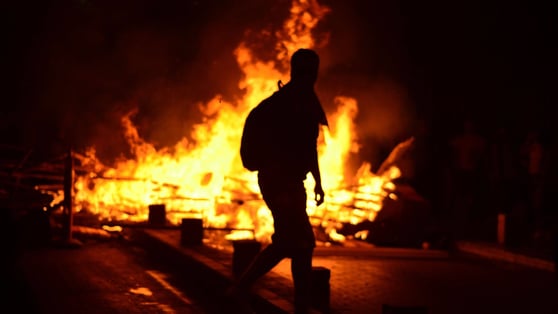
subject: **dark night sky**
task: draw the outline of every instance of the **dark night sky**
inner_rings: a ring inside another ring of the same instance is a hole
[[[218,93],[230,98],[238,94],[237,85],[240,74],[232,53],[249,28],[255,31],[282,21],[290,1],[233,1],[62,0],[58,1],[14,2],[2,10],[5,35],[5,64],[8,96],[4,100],[2,115],[2,143],[32,147],[39,151],[52,151],[71,143],[78,146],[96,144],[101,154],[114,155],[123,145],[119,140],[119,116],[136,105],[139,109],[136,121],[145,138],[160,145],[174,144],[199,118],[194,104],[209,99]],[[554,89],[556,68],[552,61],[557,54],[555,17],[549,3],[526,2],[422,1],[320,1],[332,8],[317,30],[330,33],[329,46],[319,49],[322,59],[322,73],[317,87],[322,90],[324,106],[332,108],[331,99],[334,93],[357,97],[359,104],[362,139],[373,138],[388,142],[407,136],[414,120],[420,117],[432,122],[442,132],[447,132],[464,115],[476,116],[485,127],[499,121],[515,126],[527,126],[531,123],[551,123],[556,115]]]
[[[543,117],[555,112],[556,98],[552,93],[556,82],[555,75],[556,71],[555,56],[557,51],[556,40],[557,31],[556,14],[548,2],[491,1],[454,3],[428,2],[427,6],[415,4],[406,8],[416,12],[408,15],[410,23],[416,26],[409,29],[407,41],[412,48],[411,54],[413,69],[411,76],[416,94],[422,100],[431,100],[434,112],[444,111],[454,115],[471,114],[480,117],[485,116],[483,123],[487,124],[496,121],[506,124],[521,125],[523,119],[526,124],[541,123]],[[417,82],[421,80],[420,71],[428,72],[431,89],[421,87]],[[426,11],[434,12],[434,16],[422,13]]]

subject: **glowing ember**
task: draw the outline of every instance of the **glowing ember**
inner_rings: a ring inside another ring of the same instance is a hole
[[[281,72],[295,50],[302,47],[311,48],[315,45],[311,32],[318,22],[330,10],[313,0],[293,0],[290,16],[284,23],[282,31],[277,33],[276,60],[264,62],[257,59],[247,45],[241,43],[233,53],[244,75],[238,86],[246,92],[236,103],[223,102],[219,94],[201,107],[205,117],[203,122],[194,126],[189,140],[185,137],[172,147],[158,150],[150,143],[141,138],[131,119],[133,112],[122,118],[125,135],[134,154],[134,159],[120,161],[111,167],[103,165],[95,156],[95,149],[91,148],[85,155],[77,156],[90,173],[76,176],[74,205],[76,211],[87,211],[97,215],[103,220],[116,221],[147,221],[149,204],[165,204],[168,222],[178,225],[183,217],[201,217],[206,227],[254,229],[256,238],[262,241],[268,241],[273,229],[271,214],[261,199],[255,173],[248,172],[242,166],[239,154],[240,138],[244,120],[250,109],[277,89],[277,80],[288,78],[288,73]],[[320,136],[319,158],[326,201],[320,208],[316,208],[313,195],[313,179],[310,174],[306,182],[309,197],[308,212],[316,226],[322,226],[331,237],[341,241],[344,237],[335,231],[339,223],[357,223],[374,219],[377,212],[381,210],[383,201],[394,187],[391,181],[401,175],[396,167],[378,175],[371,172],[369,164],[363,164],[352,179],[345,178],[347,158],[349,153],[357,151],[353,121],[358,111],[356,100],[348,97],[339,97],[335,100],[338,107],[336,112],[329,115],[330,129],[324,129]],[[241,234],[231,234],[230,237],[244,237],[253,235],[249,232]]]

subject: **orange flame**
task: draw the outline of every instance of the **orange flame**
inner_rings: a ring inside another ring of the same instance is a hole
[[[311,32],[322,17],[329,12],[329,8],[320,5],[314,0],[294,0],[290,10],[290,16],[284,23],[282,31],[277,33],[276,60],[265,62],[257,59],[247,45],[241,43],[234,52],[237,61],[244,74],[238,86],[246,92],[236,103],[224,102],[219,94],[200,107],[205,117],[203,122],[194,126],[189,140],[185,137],[172,147],[158,150],[150,143],[141,138],[131,119],[133,112],[121,118],[126,138],[134,154],[135,159],[121,160],[111,167],[103,165],[96,157],[94,147],[80,157],[82,165],[89,165],[91,170],[88,175],[81,175],[76,178],[74,203],[76,211],[86,210],[98,215],[102,220],[131,221],[145,221],[148,217],[148,204],[165,204],[168,222],[176,225],[185,217],[201,217],[205,226],[254,229],[256,238],[262,241],[268,241],[273,231],[273,222],[269,211],[261,199],[255,173],[246,171],[242,166],[238,152],[244,120],[250,110],[277,89],[277,80],[288,76],[279,70],[298,48],[313,48],[315,43]],[[375,214],[381,209],[383,200],[394,187],[391,181],[401,175],[396,167],[378,175],[371,173],[369,164],[363,164],[352,180],[345,178],[347,158],[349,154],[358,150],[353,121],[358,111],[357,100],[347,97],[337,97],[335,101],[338,107],[337,111],[328,117],[331,129],[324,129],[320,136],[319,159],[327,202],[318,209],[313,200],[314,181],[310,174],[305,183],[308,191],[308,212],[316,225],[321,225],[338,238],[342,236],[335,233],[335,226],[339,223],[357,223],[375,218]]]

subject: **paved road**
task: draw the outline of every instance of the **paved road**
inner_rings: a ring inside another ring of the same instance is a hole
[[[501,313],[516,314],[544,313],[553,314],[558,313],[558,287],[554,273],[524,266],[461,255],[435,254],[415,250],[379,249],[360,248],[352,249],[329,249],[324,251],[318,248],[313,262],[315,266],[323,266],[331,270],[331,313],[382,313],[382,305],[427,307],[429,314]],[[171,247],[176,251],[197,258],[204,254],[212,261],[216,261],[214,268],[223,273],[222,268],[230,269],[230,256],[208,255],[205,249],[181,248],[179,244],[179,234],[175,231],[146,231],[153,237],[159,240],[161,246]],[[259,283],[287,301],[292,297],[290,274],[290,263],[287,259],[281,263]]]
[[[145,247],[141,241],[129,241],[126,237],[107,240],[92,240],[75,249],[49,247],[23,251],[18,266],[28,285],[19,289],[16,285],[12,291],[3,291],[3,298],[8,297],[5,308],[15,308],[12,313],[235,313],[234,308],[223,299],[222,293],[227,284],[211,266],[201,269],[184,256],[177,239],[176,231],[160,231],[169,242],[165,244],[156,241]],[[381,313],[382,304],[428,307],[430,314],[493,313],[558,313],[558,287],[553,273],[516,265],[470,258],[457,258],[435,255],[405,254],[404,250],[398,253],[378,254],[356,250],[335,254],[336,249],[317,253],[313,264],[331,269],[331,313]],[[288,259],[279,265],[259,285],[268,287],[278,297],[289,300],[292,294]],[[230,269],[230,253],[205,254],[209,252],[206,248],[197,252],[215,265]],[[258,313],[273,313],[264,304],[256,305]],[[17,300],[17,296],[25,296],[25,302]]]
[[[223,313],[219,308],[219,304],[209,305],[198,299],[191,289],[179,289],[169,281],[177,274],[170,274],[147,258],[143,250],[122,239],[99,240],[86,241],[80,247],[44,247],[24,250],[21,255],[14,274],[11,287],[5,287],[12,290],[4,293],[4,297],[11,297],[3,306],[8,309],[4,313],[56,314],[71,313],[132,313]]]
[[[491,263],[467,259],[417,259],[354,257],[331,257],[315,257],[314,265],[325,266],[331,270],[331,307],[333,313],[381,313],[382,304],[424,307],[428,308],[430,314],[512,313],[549,313],[558,313],[558,289],[553,275],[546,272],[503,263]],[[290,278],[289,262],[285,261],[273,270],[286,278]]]

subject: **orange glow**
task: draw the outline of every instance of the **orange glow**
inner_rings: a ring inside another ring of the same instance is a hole
[[[240,43],[233,53],[244,75],[238,85],[246,93],[234,103],[222,101],[221,95],[216,95],[211,101],[199,105],[205,117],[201,122],[193,127],[190,134],[171,147],[157,150],[154,145],[141,138],[131,119],[135,112],[130,113],[122,118],[126,138],[134,154],[134,158],[118,161],[114,166],[106,166],[96,157],[94,147],[79,157],[82,165],[88,165],[91,173],[76,176],[74,206],[76,211],[87,211],[97,215],[104,221],[121,221],[130,222],[147,221],[149,204],[165,204],[168,222],[176,225],[185,217],[202,217],[205,227],[253,229],[257,240],[268,241],[273,231],[273,221],[270,213],[260,196],[255,173],[249,172],[242,167],[239,154],[240,139],[244,120],[251,109],[277,89],[277,80],[286,81],[288,74],[277,69],[283,68],[297,48],[313,48],[315,44],[311,32],[322,17],[329,12],[329,8],[320,5],[314,0],[293,0],[289,18],[283,23],[283,31],[276,34],[278,52],[274,61],[260,61],[244,43]],[[340,96],[335,99],[337,111],[328,115],[330,129],[324,128],[320,134],[319,158],[326,201],[319,209],[315,206],[313,193],[314,181],[310,174],[306,182],[308,193],[308,212],[316,226],[322,226],[336,240],[343,241],[343,236],[336,233],[336,227],[341,223],[357,223],[374,219],[384,200],[394,188],[392,181],[401,174],[394,166],[383,173],[375,174],[371,172],[370,164],[363,164],[352,178],[345,178],[348,155],[358,151],[354,120],[358,111],[357,99]],[[227,238],[242,238],[252,236],[251,232],[232,232]]]

